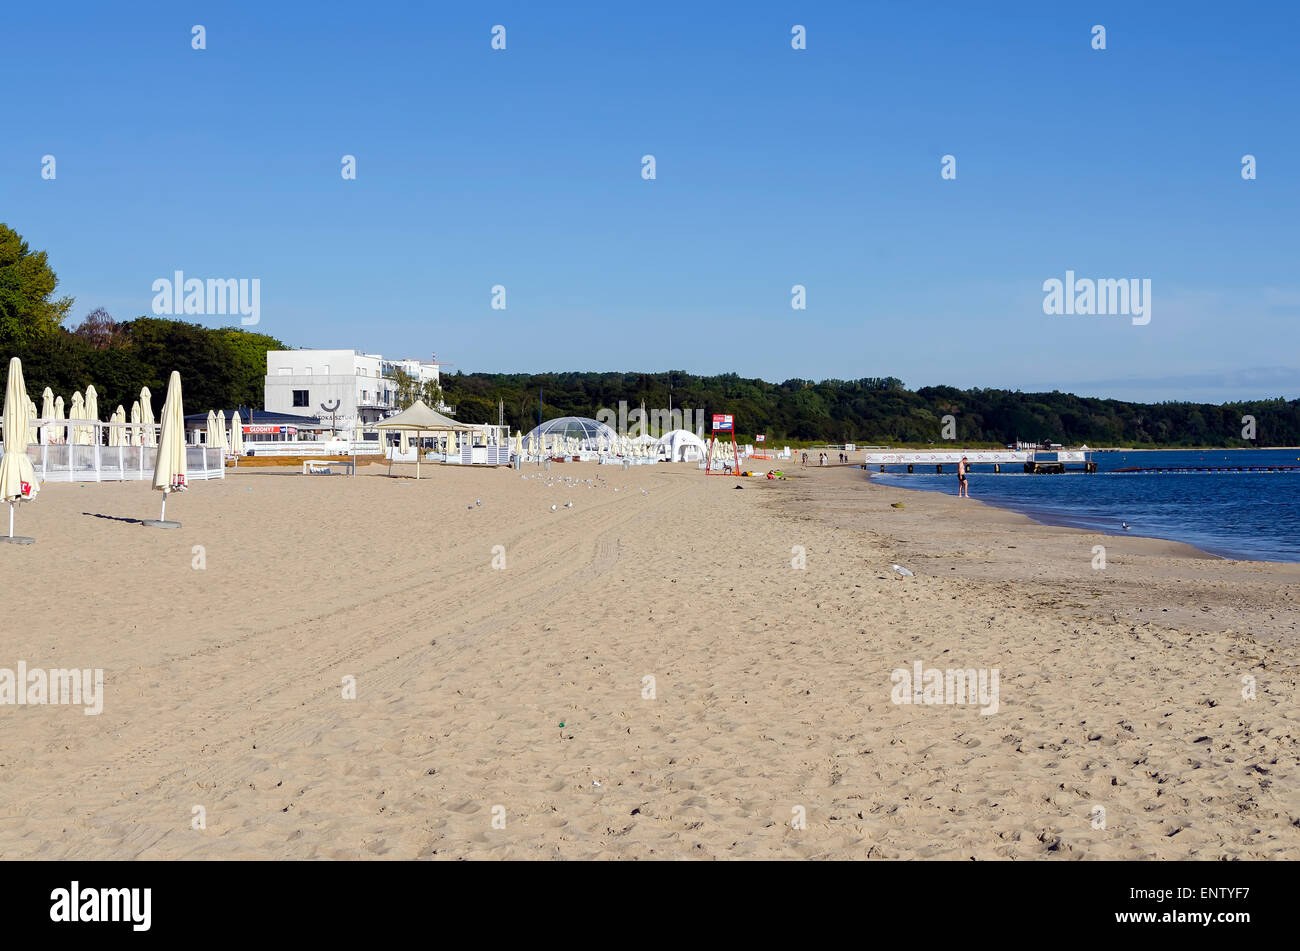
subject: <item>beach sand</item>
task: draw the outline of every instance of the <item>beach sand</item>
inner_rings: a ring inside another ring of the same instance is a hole
[[[18,513],[18,530],[39,539],[34,547],[0,546],[7,623],[0,632],[0,667],[100,667],[106,672],[102,715],[67,706],[0,706],[0,856],[6,859],[567,858],[1294,859],[1300,857],[1300,768],[1297,761],[1298,565],[1221,561],[1174,543],[1048,527],[974,501],[871,484],[861,469],[792,470],[789,482],[704,476],[693,467],[555,464],[549,472],[424,467],[420,483],[361,468],[356,478],[321,478],[265,468],[198,485],[167,505],[180,531],[156,531],[125,520],[157,517],[158,497],[143,484],[51,485]],[[998,669],[997,713],[969,704],[895,704],[891,672],[924,667]],[[1094,545],[1106,546],[1106,569],[1094,569]],[[355,699],[344,698],[343,678],[355,678]]]

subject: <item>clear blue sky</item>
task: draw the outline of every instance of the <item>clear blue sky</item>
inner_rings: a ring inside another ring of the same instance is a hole
[[[189,277],[260,278],[263,330],[295,346],[340,347],[449,360],[465,371],[684,370],[782,379],[895,375],[910,384],[1062,389],[1138,399],[1300,396],[1300,55],[1295,50],[1300,4],[1105,2],[385,3],[375,3],[60,3],[9,5],[0,39],[0,66],[9,90],[0,145],[0,218],[48,253],[79,318],[98,305],[122,320],[151,312],[152,282],[181,268]],[[1152,320],[1044,316],[1042,283],[1070,269],[1080,276],[1152,279]],[[807,311],[790,309],[790,287],[807,286]],[[790,49],[792,25],[807,26],[808,50]],[[507,310],[490,309],[491,285],[507,287]],[[507,51],[490,49],[492,25],[506,25]],[[940,179],[942,155],[957,156],[957,180]],[[207,50],[191,50],[191,25],[207,27]],[[1241,156],[1257,157],[1258,180],[1242,181]],[[357,180],[340,178],[342,155],[357,156]],[[658,180],[642,180],[640,159],[655,154]],[[1107,50],[1090,48],[1092,25],[1107,27]],[[57,179],[40,178],[44,154],[56,156]]]

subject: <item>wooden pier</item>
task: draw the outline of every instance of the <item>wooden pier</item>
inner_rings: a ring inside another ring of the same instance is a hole
[[[965,456],[970,467],[992,465],[994,473],[1001,473],[1003,465],[1021,465],[1026,474],[1061,474],[1069,471],[1090,473],[1097,472],[1097,464],[1090,459],[1090,450],[996,450],[864,452],[861,467],[878,466],[883,473],[886,466],[905,466],[908,473],[914,472],[916,466],[934,466],[936,474],[943,474],[945,466],[954,466]],[[1066,464],[1075,464],[1078,468],[1069,468]]]
[[[1144,467],[1127,467],[1111,470],[1115,473],[1170,473],[1193,472],[1291,472],[1300,471],[1300,465],[1241,465],[1239,466],[1166,466]]]

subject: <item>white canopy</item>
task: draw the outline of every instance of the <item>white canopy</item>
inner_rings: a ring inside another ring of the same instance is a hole
[[[683,429],[678,429],[669,432],[659,439],[657,446],[658,455],[672,462],[686,461],[691,462],[703,459],[707,452],[707,447],[701,438],[691,431]]]
[[[403,430],[421,432],[448,431],[471,431],[473,426],[459,422],[436,412],[421,400],[418,400],[409,407],[396,415],[375,423],[373,428],[380,429]]]
[[[442,432],[471,431],[474,427],[449,418],[435,411],[421,400],[417,400],[411,406],[394,416],[376,423],[375,428],[381,430],[393,430],[418,433],[429,432]],[[416,478],[419,479],[422,452],[417,444],[416,458],[417,466]],[[389,469],[391,473],[391,455]]]

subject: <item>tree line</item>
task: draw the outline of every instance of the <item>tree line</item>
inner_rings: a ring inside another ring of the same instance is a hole
[[[72,329],[63,326],[75,303],[68,297],[55,297],[58,280],[44,251],[33,251],[19,234],[0,222],[0,358],[20,357],[29,396],[40,406],[40,395],[46,387],[66,398],[94,384],[105,419],[119,403],[128,410],[143,386],[161,395],[172,370],[179,371],[183,380],[186,409],[193,411],[263,406],[267,350],[288,348],[274,337],[233,327],[211,328],[176,320],[144,316],[129,321],[117,321],[101,307],[94,310]]]
[[[602,408],[617,410],[621,399],[634,407],[703,409],[706,429],[714,413],[732,413],[739,435],[767,434],[768,439],[802,443],[914,445],[952,441],[972,446],[1047,441],[1068,445],[1156,447],[1300,445],[1300,400],[1275,399],[1215,405],[1184,402],[1141,403],[1077,396],[1063,392],[1033,393],[990,388],[960,389],[940,385],[909,390],[897,378],[830,379],[819,381],[792,379],[777,384],[727,373],[708,377],[672,370],[664,373],[609,373],[575,372],[538,374],[455,373],[441,377],[445,400],[457,406],[457,418],[467,422],[496,422],[501,401],[507,422],[524,432],[536,424],[540,399],[542,419],[563,415],[595,417]]]
[[[653,411],[674,408],[702,412],[706,427],[715,412],[734,415],[739,437],[763,433],[775,442],[913,445],[953,441],[971,446],[1048,441],[1071,445],[1154,447],[1300,445],[1300,400],[1277,399],[1216,405],[1184,402],[1141,403],[1049,393],[938,386],[909,390],[894,377],[772,383],[731,373],[709,376],[672,371],[657,373],[577,372],[533,374],[454,373],[442,376],[441,389],[399,377],[399,406],[421,397],[432,405],[443,399],[464,423],[495,423],[502,404],[506,423],[525,432],[542,419],[566,415],[595,417],[601,409],[617,411],[621,402]],[[290,349],[277,338],[232,327],[211,328],[172,319],[144,316],[120,322],[99,308],[70,330],[63,325],[75,302],[55,295],[58,280],[43,251],[33,252],[18,233],[0,222],[0,358],[21,357],[30,394],[36,401],[45,387],[64,397],[93,383],[106,416],[118,403],[128,408],[144,385],[161,394],[172,369],[182,373],[187,408],[194,412],[241,407],[263,408],[267,350]]]

